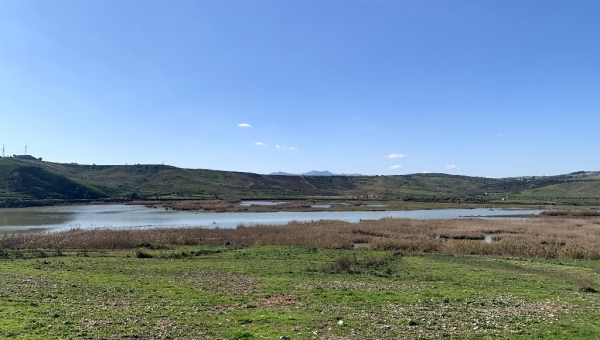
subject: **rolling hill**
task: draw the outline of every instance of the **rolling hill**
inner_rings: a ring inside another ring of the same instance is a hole
[[[0,159],[0,206],[19,206],[49,203],[47,201],[108,200],[141,198],[154,199],[161,198],[196,199],[215,198],[240,199],[305,199],[309,198],[382,199],[435,202],[462,201],[484,203],[531,203],[540,204],[550,202],[561,204],[600,205],[600,172],[580,172],[558,176],[524,177],[499,179],[441,174],[420,174],[389,176],[346,176],[272,175],[199,169],[186,169],[165,165],[87,165],[46,162],[30,156],[15,156]]]

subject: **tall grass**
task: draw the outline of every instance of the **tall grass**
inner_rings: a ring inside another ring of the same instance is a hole
[[[461,255],[468,254],[525,257],[600,259],[600,217],[583,220],[551,218],[516,220],[472,219],[420,220],[387,218],[374,221],[367,220],[356,223],[337,221],[292,222],[281,226],[264,225],[248,226],[241,225],[234,229],[209,229],[196,227],[140,229],[73,229],[62,232],[18,235],[0,239],[0,248],[106,249],[135,248],[143,244],[170,245],[192,245],[203,244],[224,245],[227,241],[231,246],[248,245],[282,245],[327,248],[352,248],[355,243],[367,243],[369,249],[384,250],[395,250],[403,252],[426,252]],[[491,236],[492,241],[489,245],[483,241],[486,235]]]
[[[223,212],[231,210],[239,201],[235,200],[218,200],[157,200],[137,201],[133,201],[129,204],[146,205],[144,206],[154,208],[158,206],[162,206],[168,210],[187,211],[201,211],[205,210],[208,211]]]
[[[300,201],[288,202],[276,205],[262,205],[240,206],[238,203],[242,201],[233,199],[227,200],[218,200],[157,200],[135,201],[130,202],[129,204],[138,205],[143,205],[150,208],[163,207],[168,210],[185,211],[201,211],[224,212],[241,212],[245,211],[262,212],[270,212],[284,210],[305,209],[310,208],[312,203],[309,201]]]
[[[600,211],[596,210],[579,210],[575,211],[571,210],[547,210],[540,213],[540,216],[549,216],[554,217],[558,216],[575,217],[591,217],[600,216]]]

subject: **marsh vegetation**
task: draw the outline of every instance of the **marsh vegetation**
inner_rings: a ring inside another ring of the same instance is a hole
[[[583,219],[545,217],[513,220],[473,219],[430,220],[388,219],[350,223],[338,221],[294,222],[279,226],[239,226],[235,229],[178,228],[72,230],[50,233],[16,235],[0,239],[0,337],[12,339],[261,339],[351,339],[422,338],[591,339],[600,336],[600,251],[600,220],[597,216]],[[491,243],[483,242],[486,236],[492,239]]]
[[[202,228],[195,227],[136,229],[130,228],[108,229],[74,229],[58,232],[7,236],[0,241],[0,248],[98,249],[130,249],[142,244],[169,245],[222,245],[228,242],[233,246],[260,246],[265,245],[314,247],[332,249],[352,249],[355,244],[366,244],[369,249],[436,253],[454,255],[486,255],[520,257],[587,259],[600,259],[600,218],[570,219],[548,217],[544,218],[503,220],[487,219],[396,219],[364,220],[357,223],[338,221],[291,222],[284,225],[257,225],[249,226],[239,225],[236,229]],[[492,242],[484,242],[487,235]]]

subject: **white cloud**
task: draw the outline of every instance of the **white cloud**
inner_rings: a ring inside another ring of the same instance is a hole
[[[278,144],[274,146],[276,147],[276,148],[280,150],[295,151],[301,151],[296,148],[289,146],[282,146]]]
[[[282,150],[293,151],[299,151],[299,149],[293,147],[285,146],[276,145],[275,147],[278,149]]]
[[[394,170],[402,168],[402,166],[400,165],[393,165],[389,167],[390,169]]]
[[[498,133],[497,135],[498,137],[502,137],[504,135],[502,133]]]
[[[262,146],[266,146],[266,144],[262,142],[257,142],[253,144],[256,144],[254,145]]]
[[[249,124],[245,123],[241,123],[237,125],[239,127],[250,128],[253,127]]]
[[[392,159],[399,158],[403,158],[407,156],[404,156],[406,155],[393,153],[385,157]]]
[[[448,170],[459,170],[462,168],[458,165],[454,164],[448,164],[444,167]]]

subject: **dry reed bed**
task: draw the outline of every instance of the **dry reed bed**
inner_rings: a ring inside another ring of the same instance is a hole
[[[149,208],[165,207],[167,210],[186,211],[201,211],[224,212],[242,212],[246,211],[259,212],[289,211],[310,209],[313,204],[330,204],[333,206],[362,207],[368,204],[362,201],[325,202],[310,200],[296,201],[286,202],[275,205],[252,204],[251,201],[249,206],[239,206],[240,200],[220,200],[215,199],[211,200],[155,200],[133,201],[126,204],[135,205],[143,205]]]
[[[559,216],[568,217],[595,217],[600,216],[600,211],[596,210],[580,210],[576,211],[568,210],[547,210],[540,213],[540,216],[549,217],[547,216],[555,217]]]
[[[188,211],[201,211],[203,210],[220,212],[227,211],[233,208],[239,201],[231,200],[218,200],[165,200],[143,201],[134,201],[129,204],[142,205],[148,207],[155,208],[159,206],[165,207],[167,210]]]
[[[239,206],[240,200],[153,200],[151,201],[134,201],[129,204],[143,205],[149,208],[154,208],[161,206],[168,210],[185,211],[201,211],[224,212],[241,212],[245,211],[262,212],[268,212],[284,210],[291,210],[304,208],[310,208],[312,203],[308,201],[304,201],[288,202],[276,205],[261,205]]]
[[[293,222],[280,226],[263,225],[251,226],[240,225],[235,229],[210,229],[194,227],[181,228],[127,229],[95,229],[91,230],[77,229],[53,233],[17,235],[0,239],[0,248],[104,249],[134,248],[144,244],[165,245],[190,245],[203,244],[224,245],[227,241],[231,246],[272,245],[305,246],[323,248],[352,248],[355,243],[367,243],[369,249],[394,250],[405,252],[430,252],[459,255],[473,254],[502,256],[559,258],[600,259],[600,218],[591,218],[584,220],[570,220],[562,218],[545,218],[521,220],[467,219],[442,219],[420,220],[387,218],[374,221],[370,220],[353,223],[338,221]],[[491,236],[492,241],[489,245],[483,241],[486,235]]]

